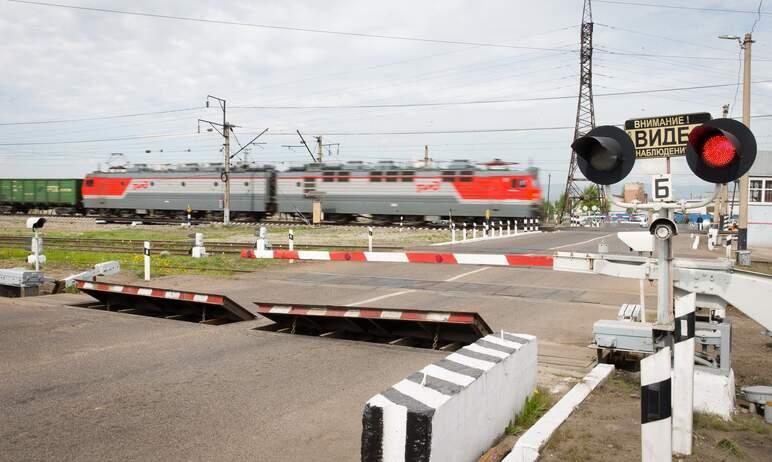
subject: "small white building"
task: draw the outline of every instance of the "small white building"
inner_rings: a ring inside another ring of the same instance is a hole
[[[772,247],[772,151],[759,151],[754,164],[749,173],[749,199],[748,222],[748,246],[751,248],[755,246]]]

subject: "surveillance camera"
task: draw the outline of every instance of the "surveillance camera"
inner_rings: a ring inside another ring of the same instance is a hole
[[[41,217],[32,217],[27,219],[26,224],[27,229],[31,229],[35,230],[43,228],[44,225],[46,221],[46,219]]]
[[[655,237],[660,240],[666,240],[678,234],[677,229],[675,223],[671,220],[667,218],[658,218],[652,222],[649,228],[651,234]]]

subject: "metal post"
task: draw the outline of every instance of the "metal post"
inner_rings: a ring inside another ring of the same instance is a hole
[[[34,251],[34,255],[35,271],[39,271],[39,255],[40,241],[37,229],[36,227],[34,230],[34,238],[33,236],[34,241],[32,246]]]
[[[740,196],[739,213],[738,236],[738,264],[750,265],[750,256],[747,252],[748,207],[749,201],[749,174],[747,173],[740,178]],[[743,123],[750,129],[750,121],[751,71],[751,45],[753,41],[750,33],[746,33],[743,40],[744,58],[743,93]]]
[[[291,251],[295,250],[294,249],[294,233],[292,229],[289,229],[288,232],[288,249]]]
[[[687,456],[692,454],[692,440],[694,389],[695,316],[696,302],[696,293],[689,293],[675,299],[675,321],[673,353],[673,367],[672,384],[673,388],[672,417],[672,434],[673,454]]]
[[[658,279],[657,287],[658,291],[657,308],[657,324],[668,324],[672,323],[673,303],[673,292],[672,269],[673,258],[672,249],[672,243],[671,239],[656,239]]]
[[[641,375],[641,424],[642,462],[666,462],[672,460],[672,420],[671,397],[671,364],[670,347],[665,347],[658,352],[645,358],[640,361]]]
[[[223,101],[223,117],[224,153],[224,176],[223,178],[225,190],[224,197],[224,210],[223,221],[224,225],[230,225],[230,144],[229,137],[231,126],[225,120],[225,101]]]
[[[265,243],[266,233],[266,229],[263,225],[259,229],[258,239],[256,245],[256,250],[260,253],[264,252],[266,248]]]
[[[373,244],[373,229],[372,227],[368,227],[368,251],[370,252],[374,251],[372,250]]]
[[[644,323],[646,322],[646,314],[645,309],[646,311],[645,296],[645,288],[644,279],[640,279],[639,282],[640,301],[641,313],[641,322]]]
[[[150,241],[144,241],[143,249],[144,257],[144,280],[149,282],[150,278]]]

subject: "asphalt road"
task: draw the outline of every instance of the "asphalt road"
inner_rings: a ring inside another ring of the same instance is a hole
[[[231,460],[276,461],[319,460],[358,461],[362,408],[367,399],[445,353],[406,347],[385,346],[351,341],[255,331],[266,320],[208,326],[72,307],[89,299],[86,295],[62,295],[24,299],[0,299],[0,440],[0,460]],[[478,311],[493,329],[533,334],[539,337],[540,382],[552,387],[566,378],[580,376],[591,366],[594,352],[586,347],[594,320],[614,318],[619,304],[638,302],[638,281],[538,269],[421,264],[380,264],[355,262],[289,263],[282,261],[259,272],[228,278],[192,276],[165,277],[152,281],[152,286],[227,294],[245,307],[253,302],[330,304],[399,308]],[[603,231],[562,231],[455,246],[454,251],[523,251],[549,253],[558,250],[592,251]],[[655,287],[647,287],[647,304],[653,309]],[[116,281],[135,282],[130,275],[121,275]]]

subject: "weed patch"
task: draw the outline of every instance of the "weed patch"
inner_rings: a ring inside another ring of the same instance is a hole
[[[506,433],[512,435],[519,435],[535,424],[538,419],[542,417],[553,404],[553,400],[551,394],[541,389],[536,389],[532,395],[527,398],[522,410],[506,428]]]

